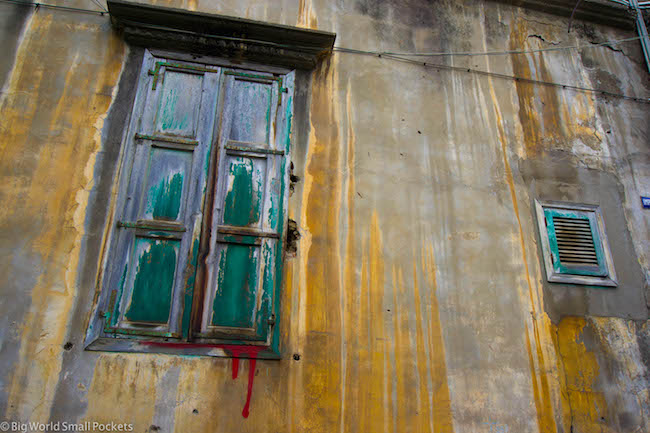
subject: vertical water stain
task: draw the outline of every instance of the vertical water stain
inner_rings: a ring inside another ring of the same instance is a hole
[[[311,243],[306,255],[306,286],[301,288],[309,312],[304,316],[306,333],[303,351],[310,354],[303,366],[302,379],[304,386],[304,410],[299,414],[301,426],[314,432],[330,432],[339,427],[340,407],[340,322],[340,238],[339,211],[341,192],[338,114],[333,96],[336,92],[337,76],[333,62],[329,59],[321,63],[318,69],[314,72],[310,116],[312,135],[310,142],[310,155],[306,169],[305,214],[302,223],[308,229]]]
[[[547,368],[546,352],[552,348],[548,319],[543,311],[542,300],[538,287],[533,285],[531,280],[524,234],[513,175],[508,158],[508,138],[506,134],[499,104],[490,79],[490,93],[494,106],[494,112],[504,167],[504,175],[509,191],[516,224],[523,268],[523,272],[528,290],[527,296],[521,289],[520,294],[522,301],[528,302],[532,318],[531,326],[525,321],[525,340],[529,361],[529,365],[538,425],[540,433],[552,433],[556,432],[555,410],[552,400]],[[520,102],[520,117],[524,113],[533,123],[523,126],[527,156],[535,154],[538,150],[538,143],[537,131],[526,130],[532,126],[539,127],[531,105],[525,105],[533,100],[534,90],[532,86],[520,87],[517,83],[517,89]],[[523,32],[520,25],[513,27],[512,41]],[[521,74],[528,65],[522,61],[519,65]],[[524,43],[520,38],[518,43]],[[519,29],[516,33],[514,28]],[[540,328],[545,332],[541,333]]]
[[[444,341],[442,330],[437,293],[437,283],[435,254],[432,245],[425,245],[421,253],[422,267],[429,295],[426,299],[428,306],[428,348],[430,355],[430,362],[429,369],[432,376],[432,403],[433,433],[454,433],[450,393],[448,383]]]
[[[1,172],[14,180],[3,183],[2,194],[6,203],[13,203],[0,213],[0,227],[6,232],[7,223],[24,238],[26,248],[41,259],[44,266],[32,267],[36,283],[35,287],[24,287],[23,291],[31,295],[30,312],[23,323],[19,358],[12,376],[9,400],[12,410],[6,415],[23,421],[48,419],[61,365],[61,348],[67,331],[69,316],[76,295],[77,267],[84,231],[85,211],[90,191],[93,187],[92,170],[101,145],[99,131],[113,97],[112,93],[123,64],[124,46],[117,36],[103,30],[100,21],[72,21],[56,12],[40,10],[33,18],[30,32],[19,48],[18,57],[0,119],[0,136]],[[86,55],[93,52],[92,62]]]
[[[341,420],[340,431],[359,431],[358,403],[359,393],[358,383],[359,371],[359,365],[357,357],[359,342],[358,330],[360,329],[358,321],[359,287],[356,276],[357,268],[357,244],[355,240],[355,224],[354,201],[356,194],[355,174],[354,170],[355,162],[355,136],[353,128],[351,93],[351,86],[348,81],[346,96],[347,144],[347,155],[345,171],[347,175],[346,183],[347,227],[344,261],[344,284],[343,288],[345,295],[342,299],[341,313],[343,318],[343,343],[341,348],[342,380]]]
[[[527,157],[533,157],[542,151],[551,144],[560,143],[566,138],[562,128],[562,120],[560,116],[560,105],[556,91],[553,87],[529,83],[519,80],[515,82],[519,104],[519,120],[523,129]],[[551,82],[553,80],[545,64],[543,53],[530,55],[510,54],[514,75],[518,77]],[[516,24],[511,27],[510,50],[520,50],[528,45],[528,28],[518,19]]]
[[[416,353],[417,371],[419,378],[419,397],[418,395],[419,403],[418,410],[420,415],[418,419],[420,420],[417,430],[422,432],[427,431],[431,432],[433,429],[433,424],[430,412],[430,407],[431,403],[429,397],[430,393],[428,388],[430,376],[433,373],[427,368],[431,366],[428,358],[424,340],[422,305],[418,279],[417,261],[413,260],[413,294],[416,322]]]
[[[313,10],[312,0],[299,0],[299,4],[298,21],[297,26],[312,29],[318,29],[318,21],[316,15]]]
[[[359,311],[362,333],[359,340],[359,349],[360,353],[359,362],[359,384],[364,391],[358,394],[359,401],[360,427],[361,431],[382,431],[384,427],[384,382],[387,378],[384,369],[384,358],[386,354],[383,317],[384,289],[384,269],[383,248],[377,213],[372,212],[368,250],[363,256],[361,284],[361,303]]]

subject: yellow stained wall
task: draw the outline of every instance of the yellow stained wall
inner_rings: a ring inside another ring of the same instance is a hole
[[[249,419],[242,418],[248,363],[243,361],[239,379],[231,379],[231,360],[174,356],[82,352],[83,327],[71,319],[74,308],[91,309],[74,301],[93,287],[79,287],[79,264],[87,228],[88,198],[96,180],[95,163],[102,150],[102,126],[115,96],[128,49],[104,17],[40,9],[31,17],[0,107],[0,188],[4,205],[0,211],[0,231],[25,234],[7,238],[9,247],[30,258],[35,282],[14,295],[27,310],[19,322],[9,326],[20,343],[7,366],[4,383],[5,419],[46,422],[51,417],[66,421],[133,422],[136,431],[217,432],[331,432],[335,431],[446,432],[635,432],[650,426],[646,370],[637,334],[647,335],[647,325],[618,318],[566,318],[554,325],[546,313],[529,191],[518,170],[518,159],[533,159],[559,149],[592,168],[615,172],[610,153],[648,152],[630,128],[620,130],[632,144],[624,150],[610,148],[601,126],[590,119],[609,117],[611,122],[630,126],[622,117],[647,117],[647,106],[626,102],[615,111],[601,106],[591,95],[461,73],[431,69],[370,57],[336,54],[323,61],[313,73],[307,143],[294,143],[294,160],[302,179],[290,201],[290,213],[302,233],[297,256],[287,260],[280,321],[286,357],[280,361],[258,361]],[[358,2],[335,6],[328,1],[284,1],[274,2],[151,1],[158,4],[338,32],[337,46],[357,46],[359,33],[366,39],[363,48],[399,48],[406,27],[396,8],[382,20],[364,12]],[[440,21],[415,33],[410,50],[431,49],[426,31],[447,42],[446,51],[538,48],[528,35],[542,32],[547,41],[560,37],[562,26],[553,26],[553,17],[539,15],[537,25],[518,8],[479,3],[479,16],[446,3],[439,7]],[[454,59],[455,65],[549,81],[567,81],[587,72],[574,58],[533,54],[506,59]],[[644,78],[623,59],[599,59],[630,82],[627,93]],[[0,282],[5,287],[24,264],[6,261]],[[481,16],[510,24],[496,38]],[[65,362],[63,345],[71,339],[78,342]],[[629,228],[643,240],[645,227],[632,223]],[[625,178],[620,181],[628,190],[639,179]],[[380,2],[369,7],[378,13],[388,7]],[[89,8],[85,1],[64,3]],[[641,262],[645,247],[636,246]]]
[[[40,268],[15,271],[9,266],[0,277],[0,284],[7,285],[9,280],[16,278],[15,272],[36,272],[35,286],[22,288],[29,297],[29,308],[22,323],[11,325],[20,336],[19,359],[5,385],[9,397],[6,418],[19,420],[48,418],[53,393],[59,379],[63,341],[68,332],[70,313],[78,289],[76,281],[88,194],[93,185],[95,159],[101,148],[101,131],[123,63],[125,46],[117,36],[108,31],[104,19],[86,17],[82,20],[61,20],[56,11],[39,11],[30,20],[28,30],[18,52],[15,66],[1,105],[0,171],[5,179],[0,187],[5,204],[0,211],[3,232],[24,233],[21,247],[38,257]],[[5,302],[11,303],[12,299],[5,296]]]

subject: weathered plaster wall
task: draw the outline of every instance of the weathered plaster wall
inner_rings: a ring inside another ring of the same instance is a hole
[[[3,89],[10,74],[14,66],[15,55],[26,23],[31,14],[31,10],[23,6],[4,3],[0,6],[0,48],[5,58],[0,66],[0,89]]]
[[[430,68],[369,56],[335,53],[299,83],[292,159],[299,178],[288,211],[302,232],[296,256],[286,260],[281,323],[284,360],[258,362],[249,419],[240,416],[246,393],[245,379],[231,380],[231,360],[174,356],[83,352],[82,343],[92,303],[118,168],[121,132],[127,120],[140,50],[127,48],[104,17],[40,8],[25,24],[24,37],[7,41],[18,48],[0,103],[0,188],[4,205],[0,211],[2,324],[0,409],[9,420],[130,422],[137,431],[216,432],[317,431],[544,432],[638,432],[650,430],[648,295],[650,260],[648,213],[640,209],[639,196],[650,192],[649,105],[477,74]],[[531,49],[630,37],[633,33],[578,22],[567,36],[565,19],[491,2],[469,1],[234,1],[212,2],[196,0],[152,3],[337,32],[338,46],[372,50],[413,51],[473,51]],[[533,209],[534,198],[601,203],[621,285],[616,290],[545,285]],[[638,45],[623,48],[434,60],[439,63],[648,97],[650,88]],[[89,2],[65,1],[65,5],[89,7]]]

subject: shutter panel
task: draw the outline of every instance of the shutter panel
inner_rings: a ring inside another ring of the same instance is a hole
[[[281,272],[281,241],[283,228],[291,106],[293,76],[278,77],[268,74],[225,71],[223,78],[223,103],[219,143],[218,177],[215,188],[210,249],[207,259],[207,282],[199,337],[256,341],[267,341],[274,322],[274,309]]]
[[[544,209],[550,248],[555,272],[564,274],[598,276],[606,276],[607,272],[602,245],[598,232],[596,217],[593,212],[568,211],[569,210]]]
[[[180,338],[187,335],[193,290],[192,283],[197,254],[210,148],[214,124],[220,69],[156,58],[146,52],[130,128],[125,139],[127,143],[124,165],[129,170],[122,175],[118,205],[119,213],[108,262],[105,284],[111,290],[104,330],[108,333]]]

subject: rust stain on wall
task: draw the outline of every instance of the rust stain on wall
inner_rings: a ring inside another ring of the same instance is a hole
[[[305,28],[316,29],[318,28],[318,22],[317,17],[313,9],[312,0],[299,0],[298,15],[298,19],[297,26]]]
[[[392,267],[393,307],[392,321],[393,327],[393,335],[391,335],[393,343],[393,355],[395,360],[392,368],[391,375],[393,378],[393,392],[395,396],[392,402],[393,406],[392,410],[394,431],[405,431],[408,420],[406,415],[405,404],[405,394],[404,375],[408,374],[404,363],[404,337],[402,330],[400,318],[399,294],[399,284],[397,268],[393,263]],[[407,356],[411,353],[407,350]]]
[[[358,371],[357,384],[362,384],[363,390],[356,395],[358,407],[355,412],[353,398],[346,399],[350,402],[349,411],[351,415],[361,416],[359,420],[360,431],[380,431],[384,429],[384,380],[386,380],[384,368],[385,343],[383,322],[381,320],[383,309],[384,283],[384,266],[381,236],[377,214],[373,213],[370,226],[370,240],[368,246],[364,245],[363,250],[361,270],[361,278],[358,295],[358,304],[353,304],[348,317],[358,331],[358,344],[355,349],[358,354]],[[358,322],[353,323],[356,315]],[[351,382],[349,389],[354,389]],[[348,356],[354,356],[353,352]]]
[[[531,158],[551,150],[572,150],[576,142],[580,142],[595,152],[602,151],[602,137],[595,124],[595,111],[593,97],[584,93],[564,90],[561,94],[555,86],[528,83],[517,79],[515,83],[519,105],[519,120],[522,126],[527,157]],[[563,83],[567,79],[552,76],[545,53],[539,52],[525,55],[515,54],[510,55],[514,76],[552,83]],[[509,40],[511,50],[534,49],[541,47],[535,45],[531,46],[529,42],[531,30],[521,18],[512,26]]]
[[[427,360],[427,353],[425,348],[423,324],[422,304],[418,279],[417,261],[413,260],[413,295],[416,321],[415,325],[416,343],[416,363],[419,383],[418,406],[419,419],[421,422],[418,427],[418,431],[433,431],[433,421],[429,410],[431,405],[429,398],[429,380],[428,367],[430,364]]]
[[[344,294],[342,310],[344,328],[343,335],[345,342],[341,351],[343,374],[343,381],[341,407],[342,413],[340,431],[352,430],[359,431],[358,403],[360,391],[356,385],[359,374],[359,365],[354,356],[358,345],[358,324],[355,319],[359,316],[356,313],[358,302],[357,279],[356,275],[358,263],[356,252],[354,200],[356,196],[355,171],[355,144],[356,139],[353,126],[351,85],[348,81],[346,92],[347,151],[346,166],[347,181],[346,190],[347,212],[346,216],[348,228],[345,241],[345,257],[343,273],[344,277]]]
[[[546,136],[558,133],[559,120],[557,115],[558,101],[553,89],[516,80],[515,84],[519,101],[519,117],[524,133],[524,141],[528,157],[533,157],[543,149],[543,141]],[[529,56],[516,54],[510,55],[513,69],[513,75],[525,78],[538,79],[531,69],[531,63],[543,66],[543,61],[538,60],[543,56],[540,52],[536,59],[531,60]],[[518,50],[527,46],[528,28],[518,19],[516,24],[511,27],[510,42],[510,50]],[[549,79],[547,72],[542,66],[540,71],[542,75],[539,79]],[[540,111],[537,102],[542,101],[544,109]]]
[[[498,101],[490,79],[490,90],[498,132],[498,139],[500,144],[504,166],[505,180],[509,189],[512,206],[517,225],[518,238],[524,270],[524,276],[528,290],[528,301],[532,319],[531,325],[525,320],[525,340],[529,361],[534,400],[537,413],[538,427],[541,433],[553,433],[557,430],[552,397],[552,392],[548,377],[547,364],[548,349],[552,347],[549,332],[540,333],[540,328],[544,331],[548,331],[548,319],[543,311],[540,288],[532,283],[529,270],[527,252],[513,175],[508,158],[508,142]],[[524,126],[524,135],[528,151],[531,142]],[[521,88],[517,87],[519,98],[522,105],[522,97]],[[525,99],[531,96],[526,94],[530,89],[525,87],[524,91]],[[520,289],[520,295],[524,301],[526,297]],[[520,106],[520,116],[522,107]]]
[[[328,59],[314,72],[310,118],[312,132],[306,173],[305,202],[305,215],[300,224],[308,228],[310,240],[309,248],[301,250],[306,256],[306,267],[300,270],[306,273],[306,285],[301,288],[308,311],[304,319],[306,332],[303,350],[310,355],[302,365],[304,393],[302,397],[304,409],[300,414],[300,425],[313,431],[330,432],[339,425],[340,407],[340,299],[341,294],[340,279],[340,257],[339,207],[341,192],[339,139],[337,107],[333,98],[337,82],[333,59]]]
[[[428,244],[423,246],[421,254],[421,259],[427,290],[429,294],[427,298],[428,304],[427,316],[428,320],[428,341],[430,357],[429,371],[432,377],[432,417],[434,433],[454,433],[450,393],[448,384],[444,342],[437,293],[438,288],[436,275],[437,269],[433,245]]]
[[[566,398],[563,403],[568,406],[564,411],[568,416],[564,417],[565,428],[579,432],[583,431],[588,432],[595,431],[612,432],[604,421],[609,417],[607,403],[603,392],[597,390],[596,381],[600,373],[600,368],[595,355],[585,347],[584,336],[588,326],[586,319],[577,317],[569,317],[562,320],[556,330],[555,337],[562,369],[565,378],[564,385],[564,394]]]

